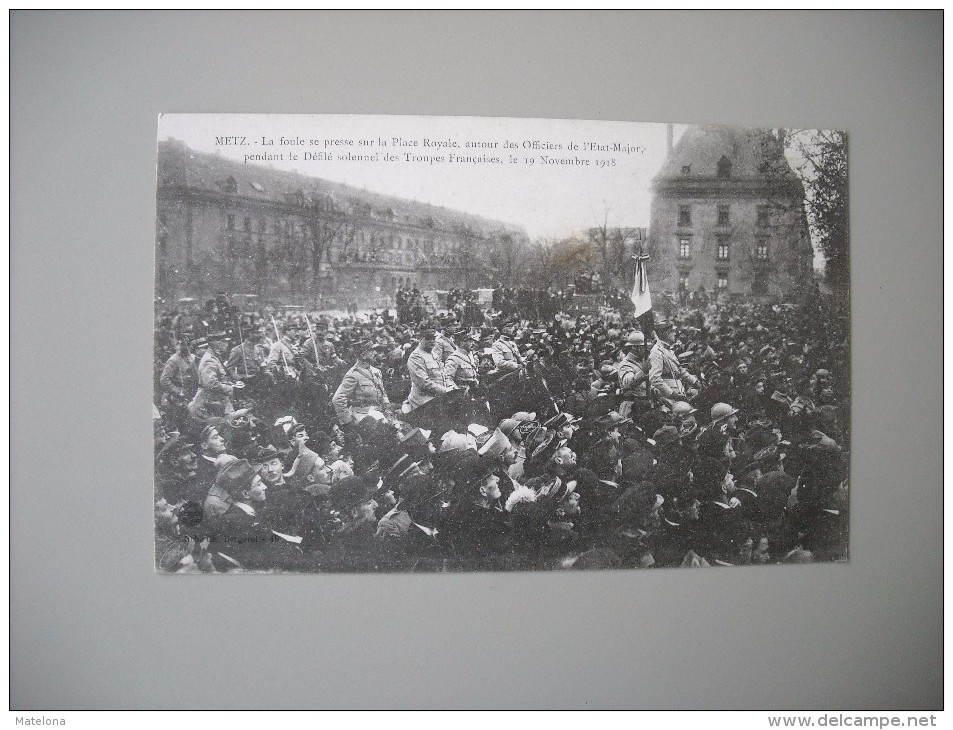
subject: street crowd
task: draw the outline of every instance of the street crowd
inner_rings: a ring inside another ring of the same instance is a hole
[[[544,319],[491,308],[477,317],[464,307],[412,321],[383,312],[337,317],[293,311],[239,311],[222,295],[195,311],[157,306],[154,409],[156,557],[158,569],[170,572],[315,571],[423,571],[691,567],[844,560],[848,556],[849,322],[845,300],[817,295],[795,305],[758,299],[689,301],[657,295],[655,312],[636,320],[620,309],[580,317],[559,308]]]

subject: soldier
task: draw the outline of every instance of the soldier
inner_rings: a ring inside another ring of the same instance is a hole
[[[644,355],[645,337],[643,333],[637,331],[631,333],[622,348],[627,352],[618,367],[619,385],[626,399],[647,397],[646,387],[648,379],[648,374],[645,370],[645,359]]]
[[[432,352],[435,342],[435,330],[430,327],[424,327],[419,334],[420,339],[418,347],[410,354],[407,364],[411,379],[411,390],[404,404],[404,413],[409,413],[432,401],[435,396],[449,392],[454,389],[453,384],[446,379],[442,368],[434,358]]]
[[[198,387],[198,358],[190,352],[187,338],[183,337],[179,342],[177,350],[166,362],[163,367],[159,382],[162,393],[162,405],[171,409],[186,405],[195,394]]]
[[[245,385],[240,381],[233,382],[221,359],[227,350],[228,341],[223,330],[209,334],[208,338],[210,345],[209,349],[203,356],[198,366],[199,388],[188,407],[190,414],[199,421],[206,421],[211,418],[226,416],[236,411],[230,399],[235,388],[241,388]]]
[[[479,333],[462,331],[457,335],[461,335],[458,348],[447,358],[443,368],[444,376],[458,387],[475,387],[479,385],[479,363],[473,351],[482,338]]]
[[[445,334],[442,327],[437,327],[435,331],[436,333],[436,340],[431,354],[440,365],[444,365],[449,357],[457,348],[452,333]]]
[[[328,331],[327,326],[318,322],[315,326],[315,331],[316,345],[318,353],[318,366],[325,369],[344,365],[345,361],[338,357],[334,345],[327,338]]]
[[[655,324],[656,333],[662,333],[662,337],[658,337],[651,349],[649,357],[650,365],[649,379],[651,388],[663,397],[672,400],[689,400],[697,394],[698,379],[681,366],[677,357],[662,338],[671,330],[671,322],[660,321]]]
[[[514,371],[519,369],[524,363],[524,359],[521,355],[517,344],[513,341],[516,331],[516,327],[515,323],[510,323],[503,326],[501,333],[497,340],[492,344],[493,358],[497,368],[503,371]]]
[[[381,410],[389,408],[391,404],[384,387],[381,371],[376,367],[378,351],[373,342],[366,340],[354,344],[351,349],[358,354],[356,363],[347,373],[332,397],[332,402],[340,425],[354,424],[364,418],[372,407]]]
[[[253,378],[258,375],[268,354],[268,349],[264,344],[265,329],[263,325],[250,329],[244,342],[233,347],[225,364],[230,376],[236,380],[245,380]]]

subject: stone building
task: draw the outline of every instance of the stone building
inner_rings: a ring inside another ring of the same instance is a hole
[[[783,145],[771,130],[724,127],[690,127],[683,135],[652,182],[653,198],[647,247],[651,288],[665,291],[704,290],[794,299],[813,283],[813,252],[804,206],[804,187],[783,154]]]
[[[267,302],[333,307],[353,301],[363,306],[382,306],[400,286],[433,289],[487,286],[492,275],[485,265],[489,249],[503,240],[526,242],[524,229],[446,208],[385,195],[296,173],[238,162],[218,155],[196,152],[177,140],[159,142],[157,188],[156,292],[169,299],[187,296],[205,299],[220,290],[233,294],[255,294]]]

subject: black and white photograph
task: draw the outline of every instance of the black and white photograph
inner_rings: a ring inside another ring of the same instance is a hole
[[[847,133],[832,130],[511,118],[230,114],[163,114],[158,122],[154,326],[155,566],[162,573],[441,572],[729,567],[848,560],[851,377]]]

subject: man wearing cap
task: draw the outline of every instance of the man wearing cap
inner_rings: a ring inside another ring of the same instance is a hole
[[[731,435],[738,420],[737,416],[738,410],[726,403],[715,403],[711,409],[711,423],[699,433],[697,440],[697,452],[701,455],[719,459],[727,457],[733,459],[735,455],[731,442]]]
[[[663,397],[673,400],[688,400],[697,394],[698,379],[682,367],[677,356],[671,350],[663,339],[671,329],[671,322],[658,322],[655,326],[656,332],[661,333],[652,347],[649,356],[650,367],[649,374],[649,380],[651,388]]]
[[[478,363],[472,352],[473,349],[480,339],[480,335],[467,332],[460,339],[458,348],[447,357],[444,363],[443,370],[445,377],[458,387],[475,387],[479,384],[478,369]]]
[[[322,368],[327,368],[338,367],[344,365],[345,361],[338,357],[335,347],[328,339],[328,326],[321,322],[315,323],[315,341],[318,354],[318,365]]]
[[[259,374],[263,363],[268,354],[268,349],[263,343],[265,332],[264,325],[251,328],[247,333],[247,338],[241,343],[232,348],[225,365],[232,378],[239,380],[253,378]]]
[[[206,425],[199,435],[198,442],[200,450],[197,468],[198,479],[204,483],[206,487],[214,480],[219,468],[215,462],[218,457],[226,453],[227,446],[225,440],[215,426]]]
[[[445,333],[442,327],[438,326],[435,330],[435,343],[431,353],[435,359],[439,364],[444,365],[451,354],[455,351],[457,347],[451,333]]]
[[[193,417],[199,420],[225,416],[235,411],[230,398],[235,387],[242,387],[241,381],[233,383],[221,359],[227,350],[228,341],[224,332],[220,331],[208,335],[210,345],[209,349],[203,356],[198,366],[199,387],[189,406],[189,411]]]
[[[630,333],[622,348],[627,352],[618,367],[619,384],[625,398],[637,397],[642,398],[647,397],[646,386],[648,375],[645,370],[645,337],[643,333],[638,331]]]
[[[192,499],[201,501],[203,497],[202,487],[198,475],[198,459],[190,444],[181,436],[175,435],[164,445],[157,455],[156,481],[159,493],[171,503]]]
[[[188,403],[195,394],[198,387],[198,359],[190,352],[188,340],[184,338],[179,341],[177,351],[164,363],[159,382],[163,397],[163,404],[168,407],[182,406]]]
[[[352,424],[363,419],[371,409],[383,410],[389,408],[391,404],[384,387],[382,373],[375,365],[379,354],[373,342],[368,339],[354,344],[352,348],[357,355],[356,363],[346,374],[332,397],[332,402],[338,419],[342,426]]]
[[[498,339],[492,345],[494,363],[499,370],[508,372],[518,370],[524,362],[524,358],[520,354],[518,346],[513,340],[516,330],[516,325],[512,322],[503,327]]]
[[[420,332],[419,346],[410,355],[407,365],[411,380],[411,390],[405,402],[405,411],[409,413],[432,401],[436,396],[447,393],[454,389],[452,381],[448,381],[441,366],[434,357],[432,353],[435,342],[435,331],[429,327],[425,327]]]

